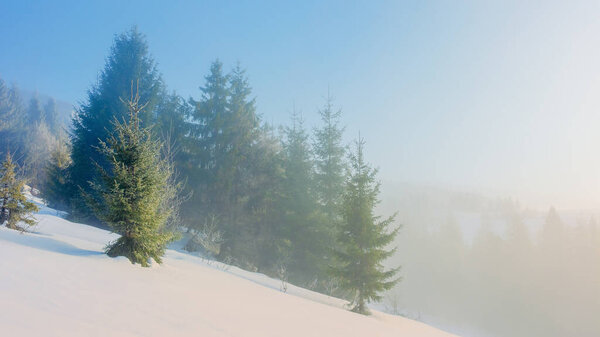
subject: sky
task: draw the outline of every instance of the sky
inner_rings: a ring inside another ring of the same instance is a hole
[[[329,90],[343,112],[347,143],[361,134],[367,141],[367,158],[379,168],[382,181],[407,182],[448,187],[512,197],[531,207],[600,209],[600,3],[595,1],[298,1],[12,1],[0,0],[0,77],[25,89],[34,90],[77,105],[86,99],[86,92],[96,81],[115,35],[135,25],[147,36],[149,48],[169,89],[187,97],[197,97],[210,63],[218,57],[229,69],[239,62],[247,70],[260,113],[267,122],[287,123],[293,108],[301,112],[309,128],[318,125],[317,112]]]

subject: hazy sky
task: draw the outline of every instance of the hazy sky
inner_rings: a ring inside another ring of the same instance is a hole
[[[311,125],[329,87],[344,111],[348,141],[359,131],[366,137],[370,160],[381,169],[381,178],[489,191],[516,197],[530,206],[543,207],[553,204],[560,208],[600,208],[600,2],[553,1],[464,1],[425,2],[421,1],[303,1],[293,2],[231,1],[0,1],[0,76],[10,82],[74,103],[84,100],[86,91],[95,81],[115,35],[136,24],[147,36],[149,45],[169,88],[185,96],[196,96],[211,61],[218,57],[230,68],[237,60],[247,68],[260,111],[269,122],[285,123],[294,103]]]

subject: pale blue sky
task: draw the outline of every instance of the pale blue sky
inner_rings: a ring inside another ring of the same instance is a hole
[[[381,169],[381,178],[482,190],[517,197],[529,205],[543,207],[553,204],[560,208],[600,208],[600,23],[599,2],[531,1],[429,1],[295,1],[0,1],[0,76],[10,82],[74,103],[81,101],[103,65],[114,35],[136,24],[147,36],[150,48],[169,87],[186,97],[196,96],[211,61],[218,57],[230,68],[237,60],[248,70],[260,111],[267,120],[282,124],[295,104],[312,126],[328,87],[344,111],[348,141],[361,131],[367,141],[370,160]]]

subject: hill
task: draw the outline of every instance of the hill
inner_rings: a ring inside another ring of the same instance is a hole
[[[0,300],[3,310],[0,320],[1,333],[12,336],[277,336],[413,336],[444,337],[452,335],[415,321],[374,311],[372,316],[363,316],[344,310],[344,301],[290,285],[284,293],[280,281],[171,249],[167,251],[163,264],[144,268],[131,264],[126,258],[110,258],[103,253],[103,247],[118,236],[105,230],[64,220],[53,210],[44,207],[37,216],[39,223],[32,232],[24,234],[0,227]]]

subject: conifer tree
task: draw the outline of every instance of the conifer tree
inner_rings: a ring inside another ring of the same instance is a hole
[[[268,149],[259,147],[259,138],[262,131],[260,124],[260,119],[256,112],[255,101],[251,96],[251,89],[244,70],[238,65],[228,74],[228,98],[222,132],[222,139],[226,150],[221,153],[216,174],[217,183],[213,187],[223,192],[223,198],[217,208],[222,213],[225,254],[228,250],[236,256],[242,256],[248,253],[246,248],[250,233],[249,220],[250,210],[247,206],[252,196],[256,197],[266,192],[266,186],[256,186],[253,181],[263,174],[252,164],[269,159]]]
[[[381,292],[391,289],[399,280],[394,278],[400,268],[384,270],[382,262],[393,254],[397,248],[386,250],[387,246],[394,240],[399,228],[389,230],[394,221],[395,215],[383,220],[374,214],[374,209],[378,202],[379,184],[376,180],[377,170],[372,168],[365,162],[364,153],[364,141],[359,136],[355,152],[349,156],[351,168],[346,181],[346,188],[343,198],[341,210],[342,218],[339,235],[339,244],[341,248],[336,254],[339,260],[339,264],[333,268],[333,273],[340,281],[341,286],[352,294],[352,311],[364,314],[368,314],[367,302],[381,299]]]
[[[16,106],[14,98],[15,94],[14,90],[8,87],[4,81],[0,77],[0,131],[2,135],[7,131],[15,128],[16,123],[20,114]],[[6,149],[0,149],[1,151]],[[2,141],[5,139],[1,139]]]
[[[24,143],[26,131],[25,124],[25,115],[21,100],[16,87],[10,87],[6,85],[4,81],[0,77],[0,156],[4,157],[10,152],[14,157],[19,158],[23,157],[24,149]]]
[[[342,138],[344,130],[340,125],[341,110],[334,110],[332,97],[328,94],[324,107],[319,112],[322,123],[322,127],[315,130],[315,141],[313,146],[315,155],[315,176],[317,191],[321,205],[323,206],[325,214],[327,215],[328,225],[332,227],[337,220],[339,212],[339,207],[344,187],[344,177],[346,148],[342,143]]]
[[[5,223],[8,228],[20,230],[25,230],[18,223],[24,223],[29,226],[34,226],[36,222],[31,213],[38,211],[38,207],[33,203],[27,200],[23,192],[25,181],[17,178],[15,171],[17,167],[13,161],[12,156],[8,153],[2,165],[0,173],[0,225]]]
[[[87,200],[95,211],[98,218],[107,223],[112,230],[122,236],[107,246],[106,251],[110,257],[125,256],[133,263],[149,266],[150,258],[161,264],[166,246],[173,238],[173,234],[165,230],[165,224],[173,211],[165,200],[170,197],[167,184],[172,173],[172,166],[160,156],[161,143],[152,139],[152,134],[149,128],[143,126],[140,116],[144,107],[139,104],[140,97],[137,93],[130,101],[126,102],[129,112],[128,121],[114,121],[114,130],[106,142],[101,142],[99,150],[109,164],[108,170],[98,165],[102,178],[100,183],[91,185],[99,199],[94,199],[93,195],[87,194]]]
[[[53,150],[50,155],[50,159],[45,169],[46,176],[45,183],[42,190],[42,195],[48,205],[56,209],[67,210],[69,205],[69,200],[68,196],[72,194],[71,190],[73,187],[69,175],[69,168],[72,162],[68,145],[66,141],[64,140],[58,142],[57,146]]]
[[[344,175],[346,167],[345,158],[346,152],[346,148],[342,143],[342,138],[344,130],[340,125],[341,109],[334,110],[333,105],[333,100],[329,92],[324,107],[318,112],[321,118],[322,126],[314,131],[314,142],[313,146],[315,158],[315,185],[316,191],[323,214],[325,223],[323,234],[323,238],[331,248],[336,247],[335,234],[340,221],[340,205],[342,198],[344,187]],[[325,256],[328,264],[331,264],[331,253]]]
[[[104,69],[100,74],[98,83],[89,90],[87,102],[79,108],[73,121],[73,130],[71,135],[72,151],[71,156],[73,163],[69,171],[73,184],[81,188],[88,193],[94,193],[89,188],[88,182],[95,180],[97,176],[94,163],[107,169],[108,163],[94,147],[99,145],[99,141],[106,141],[114,129],[113,119],[121,121],[128,116],[127,107],[122,104],[119,98],[130,96],[131,82],[139,84],[139,94],[142,101],[146,103],[145,108],[140,114],[140,123],[144,126],[152,125],[156,122],[157,106],[163,96],[164,84],[152,58],[149,54],[147,43],[143,34],[134,27],[128,31],[116,36]],[[90,216],[88,209],[78,193],[72,196],[76,214],[85,219]]]
[[[276,269],[286,262],[290,247],[290,240],[286,237],[285,210],[281,203],[286,195],[284,190],[285,174],[285,157],[280,140],[269,125],[264,125],[250,159],[249,167],[252,172],[252,179],[249,179],[250,186],[247,205],[250,235],[245,237],[244,242],[251,245],[250,252],[246,252],[260,271],[273,274]]]
[[[59,133],[60,129],[60,122],[58,118],[58,113],[56,105],[56,101],[51,97],[44,106],[44,111],[45,121],[47,125],[51,132],[55,134]]]
[[[284,129],[285,139],[283,146],[285,157],[284,161],[285,177],[283,183],[284,194],[281,206],[285,212],[283,230],[285,237],[290,242],[289,263],[287,267],[291,274],[291,280],[305,284],[320,276],[324,254],[327,249],[323,228],[323,221],[318,208],[314,182],[314,170],[308,135],[303,125],[302,119],[294,112],[292,119],[292,126]]]
[[[27,120],[29,127],[40,123],[45,123],[45,114],[37,94],[36,94],[30,99],[27,111]]]
[[[251,89],[244,71],[238,64],[229,75],[224,74],[221,61],[216,60],[212,65],[199,101],[190,100],[193,108],[187,157],[191,159],[188,174],[189,184],[196,192],[188,204],[186,216],[201,222],[207,217],[217,216],[219,220],[219,228],[222,232],[224,241],[219,255],[222,259],[234,254],[239,259],[247,260],[251,222],[250,217],[253,212],[247,205],[258,201],[250,198],[262,198],[260,194],[266,191],[263,186],[257,186],[254,181],[264,173],[256,171],[265,167],[257,164],[271,155],[259,149],[263,130],[260,124],[260,117],[256,114],[255,101],[250,97]]]
[[[192,116],[193,122],[190,126],[190,144],[189,148],[191,161],[188,173],[190,180],[190,187],[199,192],[194,195],[190,201],[192,207],[190,217],[200,217],[209,213],[216,216],[226,213],[226,200],[228,183],[222,173],[226,168],[223,161],[227,150],[227,141],[228,135],[225,131],[225,124],[228,118],[228,110],[227,110],[229,91],[227,86],[228,76],[223,73],[222,64],[218,59],[211,66],[210,73],[206,78],[205,86],[200,88],[202,92],[202,98],[198,101],[191,100],[190,103],[195,107]]]

